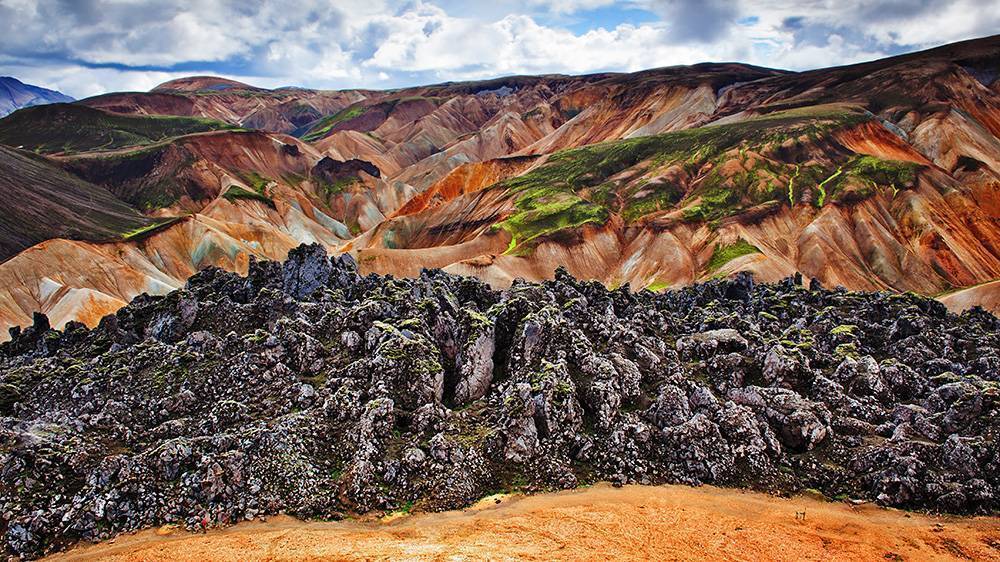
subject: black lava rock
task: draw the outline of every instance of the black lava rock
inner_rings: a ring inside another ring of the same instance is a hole
[[[0,529],[8,555],[34,557],[86,540],[174,521],[195,529],[280,512],[327,518],[412,504],[427,510],[461,507],[497,489],[544,490],[603,480],[619,483],[707,483],[788,492],[805,488],[900,507],[966,513],[996,513],[1000,504],[1000,375],[1000,320],[978,308],[958,316],[920,296],[804,288],[798,278],[770,286],[743,275],[662,294],[609,289],[559,271],[555,280],[496,291],[475,279],[426,270],[415,280],[359,274],[351,257],[328,258],[319,246],[304,246],[292,251],[286,264],[252,261],[246,278],[214,268],[193,275],[184,289],[163,297],[141,296],[91,331],[75,324],[59,333],[41,317],[0,347]]]

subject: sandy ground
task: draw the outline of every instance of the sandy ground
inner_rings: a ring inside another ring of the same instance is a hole
[[[197,535],[165,528],[119,537],[116,541],[78,548],[53,560],[125,560],[129,561],[208,560],[609,560],[1000,560],[1000,518],[933,517],[870,506],[854,506],[805,497],[786,499],[736,490],[674,486],[614,488],[601,484],[592,488],[537,496],[488,499],[467,510],[365,521],[305,522],[282,516]]]

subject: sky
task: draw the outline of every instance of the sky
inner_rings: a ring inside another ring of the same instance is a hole
[[[709,61],[733,61],[796,71],[864,61],[1000,32],[1000,0],[729,0],[174,0],[0,0],[0,73],[80,98],[112,91],[144,91],[175,77],[206,74],[228,77],[262,87],[298,86],[323,89],[388,88],[519,74],[621,72]]]

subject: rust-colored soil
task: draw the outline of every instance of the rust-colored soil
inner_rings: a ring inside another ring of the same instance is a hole
[[[275,517],[266,522],[250,522],[202,535],[162,529],[119,538],[115,543],[83,547],[56,558],[62,560],[363,560],[611,560],[1000,560],[1000,518],[933,517],[868,506],[854,506],[804,497],[785,499],[736,490],[712,488],[626,486],[620,490],[602,485],[587,489],[527,497],[509,498],[497,503],[491,498],[468,510],[394,518],[390,521],[302,522],[289,517]]]

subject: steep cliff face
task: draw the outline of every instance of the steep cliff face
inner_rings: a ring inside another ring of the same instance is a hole
[[[149,93],[112,94],[80,102],[114,129],[112,143],[92,146],[75,139],[71,150],[56,128],[5,127],[10,132],[49,131],[28,148],[56,153],[59,165],[155,221],[139,238],[103,245],[53,239],[0,266],[9,283],[0,292],[2,326],[26,322],[34,309],[50,312],[57,323],[75,318],[96,319],[86,306],[105,311],[143,291],[162,292],[208,264],[243,271],[250,256],[279,259],[299,242],[318,242],[332,252],[352,252],[363,271],[416,276],[424,266],[475,275],[499,288],[517,278],[544,279],[562,264],[575,275],[618,286],[659,290],[747,270],[768,281],[799,273],[832,287],[907,290],[946,297],[953,306],[981,303],[996,311],[995,280],[1000,274],[1000,98],[994,69],[1000,56],[1000,38],[994,37],[854,66],[795,73],[731,64],[706,64],[622,74],[523,77],[419,87],[390,92],[356,91],[267,90],[208,76],[169,82]],[[104,284],[86,258],[132,282]],[[260,131],[204,131],[188,127],[251,127]],[[59,291],[43,290],[44,280],[62,279]],[[160,115],[199,117],[175,122]],[[81,112],[61,109],[79,121]]]

